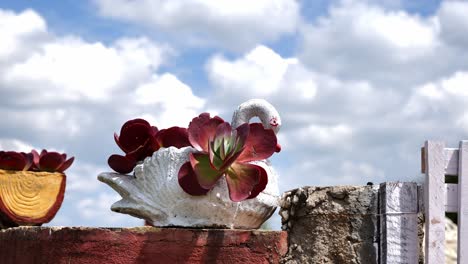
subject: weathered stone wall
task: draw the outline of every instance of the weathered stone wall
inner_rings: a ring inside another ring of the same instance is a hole
[[[378,263],[378,239],[379,235],[378,224],[378,186],[336,186],[334,187],[305,187],[286,192],[282,198],[280,213],[282,220],[282,229],[288,231],[289,243],[289,250],[282,263],[337,263],[341,264],[352,263]]]

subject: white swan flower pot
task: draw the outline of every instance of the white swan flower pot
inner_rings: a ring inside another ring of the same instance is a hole
[[[263,167],[268,175],[268,183],[265,189],[255,198],[239,202],[232,202],[229,197],[226,181],[224,177],[219,180],[214,188],[204,196],[192,196],[183,191],[178,182],[178,173],[181,166],[189,160],[189,153],[197,151],[191,147],[180,148],[171,147],[160,149],[145,159],[143,163],[137,165],[134,170],[134,175],[123,175],[116,173],[102,173],[98,176],[99,180],[107,184],[120,194],[122,199],[111,206],[112,211],[128,214],[146,220],[153,225],[162,227],[167,226],[210,228],[251,229],[259,228],[274,212],[278,204],[279,191],[278,186],[278,176],[267,160],[252,162],[252,163]],[[270,104],[263,100],[250,100],[240,106],[234,115],[233,125],[237,126],[243,123],[239,121],[239,117],[248,120],[254,116],[258,116],[266,128],[272,126],[277,133],[280,122],[277,112]]]

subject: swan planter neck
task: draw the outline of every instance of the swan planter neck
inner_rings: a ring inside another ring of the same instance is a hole
[[[160,130],[149,125],[146,121],[139,119],[128,121],[122,128],[120,136],[115,135],[115,139],[120,148],[125,152],[125,156],[115,155],[110,156],[108,162],[111,168],[120,173],[101,173],[97,178],[119,193],[122,198],[111,206],[111,210],[144,219],[153,226],[170,226],[211,228],[252,229],[259,228],[271,215],[277,207],[279,193],[278,186],[278,177],[267,158],[280,149],[276,136],[281,124],[280,116],[273,106],[264,100],[254,99],[241,104],[234,114],[231,126],[218,117],[210,117],[205,113],[193,119],[187,129],[176,127]],[[248,124],[251,117],[259,117],[263,124]],[[139,142],[125,142],[129,137]],[[133,171],[133,175],[126,175]]]

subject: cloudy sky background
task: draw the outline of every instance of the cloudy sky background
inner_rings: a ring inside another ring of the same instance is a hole
[[[279,137],[284,151],[273,156],[272,163],[280,173],[280,191],[306,185],[335,185],[377,183],[394,180],[422,181],[419,171],[419,149],[427,138],[445,140],[453,146],[468,134],[468,2],[427,0],[409,1],[388,0],[384,1],[325,1],[261,0],[254,1],[206,0],[133,0],[53,1],[2,0],[0,6],[0,149],[24,151],[46,148],[65,152],[76,157],[75,163],[67,172],[67,191],[61,210],[49,225],[80,226],[141,226],[142,220],[111,212],[109,206],[120,198],[113,190],[95,179],[100,172],[109,171],[106,158],[113,153],[119,153],[112,136],[126,120],[141,116],[160,128],[174,125],[187,126],[189,121],[201,112],[208,111],[229,120],[235,107],[250,98],[263,98],[271,102],[281,114],[283,125]],[[276,216],[270,225],[280,227]]]

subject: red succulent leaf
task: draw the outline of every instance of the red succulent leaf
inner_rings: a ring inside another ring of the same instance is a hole
[[[115,171],[119,173],[126,174],[132,172],[134,168],[136,165],[136,160],[133,159],[126,156],[123,156],[115,154],[111,155],[108,159],[108,165]]]
[[[42,149],[40,155],[40,157],[42,157],[48,153],[49,152],[45,149]]]
[[[211,118],[208,113],[202,113],[191,121],[188,127],[188,133],[190,142],[193,147],[200,151],[208,152],[209,148],[209,141],[214,138],[215,133],[218,126],[225,121],[217,116]]]
[[[258,166],[252,164],[242,163],[234,163],[227,171],[227,175],[226,179],[229,191],[229,195],[231,200],[235,202],[244,201],[242,200],[248,199],[251,195],[255,186],[260,182],[260,178],[262,173]]]
[[[232,129],[229,123],[228,122],[224,122],[220,124],[219,124],[216,129],[215,138],[228,137],[230,137],[232,134]]]
[[[126,154],[126,156],[138,161],[144,160],[145,158],[150,156],[156,151],[160,148],[154,137],[150,137],[145,143],[133,151]]]
[[[33,163],[37,164],[39,163],[40,155],[36,150],[32,149],[31,152],[31,153],[33,156]]]
[[[280,152],[281,150],[282,149],[280,144],[278,142],[276,146],[275,152]]]
[[[262,124],[258,123],[249,124],[249,134],[246,141],[244,150],[237,160],[239,162],[244,162],[260,160],[269,158],[277,149],[277,139],[275,134],[273,130],[269,129],[265,129]]]
[[[127,120],[129,121],[125,122],[121,129],[120,133],[126,133],[126,130],[130,128],[132,126],[136,124],[140,124],[146,126],[150,126],[149,122],[143,119],[137,118],[138,119]],[[154,127],[154,128],[158,129],[155,127]]]
[[[33,157],[33,163],[31,167],[28,169],[32,171],[38,170],[39,162],[40,158],[40,154],[35,150],[33,149],[31,150],[31,154]]]
[[[160,130],[156,135],[156,140],[160,147],[164,147],[166,148],[172,146],[179,148],[186,147],[191,145],[188,138],[188,132],[186,128],[176,127],[170,127],[172,128],[164,129]]]
[[[238,143],[237,141],[238,148],[240,146],[244,147],[245,144],[250,134],[250,124],[246,123],[243,124],[236,128],[237,134]]]
[[[0,156],[0,169],[7,170],[24,170],[26,167],[28,162],[25,157],[20,153],[12,151],[5,151],[7,152],[3,152]]]
[[[57,170],[58,172],[62,172],[62,173],[71,166],[74,160],[74,157],[71,157],[71,158],[62,163],[62,164]],[[66,155],[64,154],[65,155],[65,159],[64,160],[66,159]],[[62,156],[63,158],[63,155]]]
[[[247,199],[251,199],[257,197],[259,193],[263,191],[268,183],[268,177],[267,173],[263,167],[256,165],[253,166],[257,166],[260,172],[260,176],[258,184],[254,186],[254,187],[250,195]]]
[[[153,136],[154,135],[156,135],[159,131],[157,127],[155,126],[151,126]]]
[[[44,154],[41,153],[41,156],[39,162],[39,169],[42,171],[54,172],[58,170],[58,168],[62,165],[64,161],[62,155],[56,152],[44,152]]]
[[[34,157],[32,153],[27,153],[21,152],[21,153],[25,159],[26,163],[26,164],[23,170],[28,170],[32,167],[34,159]]]
[[[196,174],[195,173],[191,166],[190,162],[185,162],[181,167],[178,174],[178,180],[179,184],[183,190],[187,193],[191,195],[199,196],[200,195],[204,195],[210,190],[204,188],[198,183]]]
[[[126,129],[122,129],[120,136],[114,135],[116,142],[122,150],[126,153],[131,152],[144,145],[148,143],[151,137],[154,137],[153,130],[149,124],[136,123],[128,125],[127,123]]]
[[[207,189],[212,189],[216,183],[223,174],[223,172],[217,170],[212,167],[209,159],[209,155],[205,153],[190,153],[189,158],[190,156],[190,161],[192,168],[196,175],[199,184],[202,188]]]

